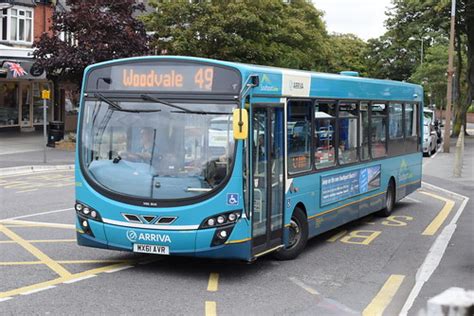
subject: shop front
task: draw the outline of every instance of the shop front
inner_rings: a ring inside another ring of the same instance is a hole
[[[26,60],[16,59],[12,60],[8,59],[0,59],[0,131],[8,129],[19,130],[23,132],[33,131],[37,128],[40,129],[43,124],[43,101],[41,97],[41,91],[45,89],[52,91],[53,87],[51,82],[47,80],[45,72],[35,67],[32,59]],[[54,110],[53,108],[54,100],[50,99],[47,103],[48,107],[47,121],[54,121]]]

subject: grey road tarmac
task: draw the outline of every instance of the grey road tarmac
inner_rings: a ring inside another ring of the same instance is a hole
[[[231,261],[199,260],[182,257],[148,256],[80,247],[75,244],[74,213],[74,183],[72,171],[59,171],[4,177],[0,177],[0,310],[2,315],[102,315],[106,314],[177,315],[368,315],[397,315],[404,305],[416,281],[415,276],[440,232],[454,216],[463,202],[462,198],[426,186],[399,203],[393,215],[387,218],[369,216],[311,240],[303,254],[294,261],[276,261],[269,256],[262,258],[251,264]]]

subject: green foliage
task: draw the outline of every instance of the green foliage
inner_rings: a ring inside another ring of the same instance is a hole
[[[367,43],[353,34],[336,34],[331,36],[329,41],[330,45],[331,53],[328,59],[328,72],[338,72],[346,70],[356,71],[360,73],[361,76],[367,76],[367,68],[365,62],[365,58],[367,51]]]
[[[445,103],[446,99],[447,80],[446,73],[446,62],[448,58],[448,45],[440,45],[431,46],[427,51],[423,64],[420,64],[410,78],[410,81],[419,84],[423,85],[425,93],[432,102],[436,104],[439,108]]]
[[[283,4],[281,0],[244,0],[240,1],[200,1],[193,3],[181,1],[152,1],[151,5],[155,7],[156,11],[143,17],[147,30],[156,32],[152,45],[156,51],[172,55],[183,55],[205,57],[232,61],[302,69],[322,69],[327,68],[327,59],[329,55],[328,38],[325,27],[321,19],[322,13],[312,5],[302,0],[293,0],[291,5]]]

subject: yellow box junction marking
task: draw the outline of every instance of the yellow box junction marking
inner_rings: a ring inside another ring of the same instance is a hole
[[[206,301],[205,304],[205,315],[208,316],[215,316],[217,315],[216,306],[216,302],[212,301]]]
[[[25,249],[45,264],[60,276],[63,277],[69,276],[72,274],[64,268],[37,248],[15,233],[1,224],[0,225],[0,232],[2,232],[11,239],[16,242]]]
[[[210,273],[207,290],[208,291],[212,292],[216,292],[218,290],[218,286],[219,274],[217,273]]]
[[[50,287],[50,286],[85,277],[86,276],[102,273],[111,270],[116,269],[129,264],[130,263],[119,263],[115,264],[90,270],[75,274],[71,274],[67,276],[27,286],[12,290],[4,292],[0,292],[0,299],[13,296],[18,295],[29,292]]]
[[[34,191],[44,187],[56,187],[73,186],[75,183],[74,178],[74,174],[58,174],[53,173],[49,174],[44,174],[26,175],[12,179],[3,179],[6,177],[0,177],[0,187],[4,187],[6,189],[12,189],[21,190],[16,193],[21,193]]]
[[[445,204],[444,206],[438,214],[432,221],[425,229],[422,233],[422,235],[427,236],[431,236],[435,235],[438,230],[442,225],[447,218],[454,207],[455,203],[453,200],[447,199],[432,193],[427,192],[423,191],[418,191],[421,193],[442,201],[446,203]]]
[[[405,277],[404,275],[391,275],[377,294],[372,300],[369,304],[364,310],[362,314],[364,316],[376,316],[383,315],[383,313],[386,308],[390,303],[401,285]]]

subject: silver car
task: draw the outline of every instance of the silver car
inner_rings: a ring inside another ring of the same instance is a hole
[[[423,134],[423,154],[425,154],[430,157],[433,154],[437,151],[438,147],[438,137],[436,132],[432,127],[431,125],[424,125]]]

